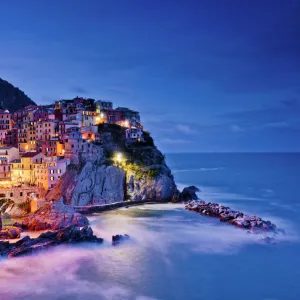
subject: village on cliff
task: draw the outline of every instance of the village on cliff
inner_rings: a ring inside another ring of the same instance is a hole
[[[114,109],[112,102],[76,97],[71,100],[64,100],[56,101],[53,105],[41,106],[30,105],[21,110],[11,113],[3,108],[0,111],[0,200],[9,199],[17,203],[30,202],[32,212],[38,209],[41,203],[39,203],[46,191],[50,191],[58,183],[72,161],[78,159],[79,155],[90,156],[97,156],[99,149],[96,145],[103,143],[103,138],[99,129],[100,124],[115,124],[124,128],[126,143],[143,142],[143,127],[140,121],[139,113],[128,108],[120,107]]]

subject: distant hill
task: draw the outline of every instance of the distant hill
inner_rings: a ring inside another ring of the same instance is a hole
[[[36,105],[25,93],[18,88],[13,86],[13,85],[6,81],[0,78],[0,106],[1,106],[5,109],[9,110],[10,112],[14,112],[19,109],[21,109],[29,105]]]

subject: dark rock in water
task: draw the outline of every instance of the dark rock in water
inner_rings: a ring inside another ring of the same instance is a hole
[[[125,234],[123,235],[113,235],[112,238],[112,245],[114,246],[120,244],[120,243],[126,241],[127,239],[128,241],[130,237],[128,236],[130,235]]]
[[[194,186],[188,186],[190,187],[185,187],[181,193],[180,193],[179,197],[179,201],[184,201],[197,200],[199,199],[196,193],[201,191],[196,187]]]
[[[275,243],[275,239],[271,237],[268,236],[262,239],[262,240],[269,244],[274,244]]]
[[[229,208],[219,204],[202,201],[197,201],[194,200],[187,202],[185,208],[188,210],[195,211],[203,215],[208,216],[215,217],[219,218],[221,222],[226,222],[241,228],[247,229],[251,232],[257,233],[265,231],[275,233],[275,234],[284,233],[284,230],[280,229],[277,229],[276,225],[271,223],[270,221],[265,221],[260,218],[256,216],[250,216],[243,213],[239,211],[235,211]]]
[[[278,227],[277,232],[285,235],[286,233],[284,229],[280,228],[279,229]]]
[[[0,242],[0,255],[3,256],[14,257],[29,254],[31,254],[50,247],[51,246],[56,246],[61,244],[72,243],[88,242],[97,243],[102,243],[104,239],[96,237],[90,227],[86,226],[81,229],[73,225],[67,227],[56,232],[47,232],[43,233],[38,237],[33,239],[27,236],[15,243]]]

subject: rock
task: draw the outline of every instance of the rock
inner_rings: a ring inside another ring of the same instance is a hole
[[[22,228],[22,224],[18,222],[16,222],[12,225],[16,227]]]
[[[275,242],[274,243],[275,239],[273,238],[268,236],[262,239],[262,240],[269,244],[274,244]]]
[[[22,228],[24,229],[36,231],[49,229],[54,230],[58,230],[68,226],[73,225],[77,227],[81,227],[89,225],[88,219],[79,213],[75,212],[75,211],[71,206],[67,206],[60,202],[55,202],[53,203],[47,203],[42,207],[34,213],[31,214],[26,218],[22,221]]]
[[[198,197],[196,193],[201,191],[196,187],[194,186],[188,186],[190,187],[185,187],[181,193],[180,193],[179,197],[179,201],[184,201],[184,202],[192,200],[198,200]]]
[[[279,229],[278,227],[277,232],[285,235],[286,233],[284,229],[280,228]]]
[[[103,239],[96,237],[93,233],[91,227],[86,226],[81,229],[73,225],[72,225],[55,232],[47,232],[43,233],[38,237],[33,239],[27,236],[15,243],[0,242],[0,254],[3,256],[13,257],[25,255],[34,253],[41,250],[49,248],[51,246],[56,246],[61,244],[72,243],[89,242],[102,244]]]
[[[110,161],[102,155],[102,159],[90,160],[81,164],[74,165],[72,169],[70,167],[58,183],[56,187],[47,193],[47,200],[55,199],[57,201],[62,195],[66,203],[78,207],[93,205],[110,204],[126,200],[139,201],[177,201],[175,195],[177,191],[175,182],[170,170],[167,166],[163,155],[154,145],[145,147],[141,146],[128,150],[124,144],[121,149],[104,144],[102,145],[108,153],[112,154],[116,151],[120,151],[124,152],[124,156],[131,156],[130,163],[134,168],[123,166],[126,172],[121,168],[111,165],[107,165]]]
[[[20,237],[20,233],[21,235],[22,229],[20,227],[10,226],[4,226],[0,232],[0,240],[13,239],[21,238]]]
[[[243,213],[239,211],[235,211],[229,208],[230,207],[225,207],[219,204],[209,202],[207,203],[204,201],[191,200],[186,203],[185,208],[189,210],[195,211],[201,214],[206,216],[210,216],[219,218],[221,222],[226,222],[241,228],[248,229],[252,232],[258,233],[259,232],[266,231],[276,233],[284,233],[284,231],[280,229],[277,229],[276,225],[271,223],[270,221],[265,221],[260,218],[256,216],[250,216]],[[193,187],[192,186],[192,191],[198,188]]]
[[[146,167],[141,173],[145,175],[140,178],[135,172],[131,171],[126,172],[126,182],[129,182],[126,186],[126,194],[129,199],[135,201],[145,200],[152,201],[172,201],[176,202],[176,196],[177,188],[173,178],[170,174],[170,170],[167,166],[163,165],[153,166],[151,168],[157,167],[161,170],[157,176],[150,177],[146,175],[150,168],[151,167]]]
[[[113,235],[112,238],[112,245],[115,246],[127,240],[129,240],[130,236],[129,238],[129,235],[125,234],[123,235]]]
[[[124,201],[125,189],[124,191],[125,183],[125,171],[114,166],[106,166],[104,165],[100,166],[92,162],[87,162],[83,168],[80,174],[75,177],[72,182],[65,191],[67,202],[75,206],[83,206],[93,204],[107,204]]]

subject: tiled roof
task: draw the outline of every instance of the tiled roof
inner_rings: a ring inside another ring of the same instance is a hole
[[[24,158],[29,158],[34,157],[40,153],[37,152],[26,152],[28,153],[24,153],[22,156],[22,158],[26,157]]]

